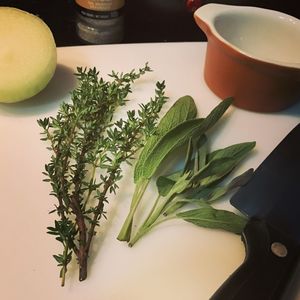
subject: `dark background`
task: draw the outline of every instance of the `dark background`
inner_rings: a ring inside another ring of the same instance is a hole
[[[182,0],[127,0],[124,11],[125,21],[123,43],[158,42],[202,41],[206,40],[206,37],[196,25],[193,18],[193,13],[187,8],[186,1]],[[73,0],[0,0],[0,6],[10,6],[19,8],[37,15],[45,21],[53,32],[58,47],[62,46],[81,45],[86,43],[77,36],[76,29],[76,11]],[[213,2],[226,4],[255,6],[277,10],[291,15],[300,19],[300,13],[299,2],[296,0],[257,0],[247,1],[247,0],[208,1],[202,0],[200,4],[205,4]]]

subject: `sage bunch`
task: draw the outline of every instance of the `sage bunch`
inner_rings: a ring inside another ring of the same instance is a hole
[[[222,183],[234,169],[248,154],[255,147],[255,142],[248,142],[232,145],[225,148],[209,152],[207,133],[219,120],[230,106],[233,99],[229,98],[222,101],[204,118],[196,117],[197,110],[192,97],[186,96],[179,99],[165,115],[158,125],[154,136],[148,140],[141,153],[135,166],[134,175],[136,186],[129,212],[118,236],[119,240],[128,242],[129,246],[132,246],[155,226],[167,220],[179,218],[197,225],[212,228],[221,228],[236,233],[240,233],[246,223],[246,218],[229,211],[215,209],[211,204],[243,184],[253,174],[251,169],[226,184]],[[154,176],[158,176],[156,183],[158,194],[152,208],[142,224],[136,225],[137,230],[133,231],[134,216],[150,181]],[[168,156],[172,154],[175,149],[183,146],[187,148],[184,160],[184,167],[168,175],[159,175],[157,172]],[[192,204],[193,209],[183,210],[184,206],[189,208]]]

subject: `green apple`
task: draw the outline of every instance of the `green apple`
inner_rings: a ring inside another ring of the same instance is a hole
[[[45,88],[55,72],[57,61],[57,55],[55,42],[51,31],[47,25],[38,17],[25,11],[10,7],[0,7],[0,98],[0,102],[11,103],[21,101],[29,98],[35,95]]]

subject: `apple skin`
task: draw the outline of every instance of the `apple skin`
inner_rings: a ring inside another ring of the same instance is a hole
[[[34,15],[16,8],[8,7],[0,7],[0,38],[1,42],[0,53],[0,102],[7,103],[12,103],[22,101],[31,98],[45,88],[53,76],[56,69],[57,61],[57,53],[55,41],[52,33],[49,27],[38,17]]]

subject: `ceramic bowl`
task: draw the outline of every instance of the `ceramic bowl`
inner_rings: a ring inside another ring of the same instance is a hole
[[[207,4],[195,11],[194,16],[196,23],[206,35],[208,39],[204,71],[204,78],[210,89],[220,98],[234,97],[234,105],[244,109],[261,112],[274,112],[283,110],[300,100],[300,20],[291,16],[276,11],[254,7],[217,4]]]

